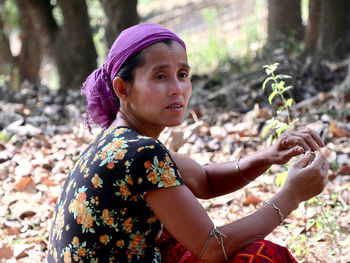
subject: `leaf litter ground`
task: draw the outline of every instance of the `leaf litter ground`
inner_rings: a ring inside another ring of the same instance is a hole
[[[75,121],[69,123],[60,123],[54,130],[21,122],[18,126],[12,124],[12,137],[3,132],[0,147],[0,212],[1,216],[0,227],[0,262],[45,262],[49,229],[54,210],[54,206],[61,190],[61,186],[77,158],[92,138],[81,122]],[[321,150],[333,167],[329,173],[330,181],[325,190],[313,204],[304,203],[266,238],[284,246],[288,246],[300,262],[336,262],[345,263],[350,261],[350,142],[349,138],[350,102],[344,94],[334,92],[321,93],[296,105],[292,113],[298,120],[297,128],[308,126],[320,133],[327,146]],[[169,148],[190,156],[202,164],[232,160],[264,148],[265,144],[260,135],[263,124],[272,116],[271,108],[256,106],[245,114],[216,107],[202,107],[194,102],[190,107],[189,115],[182,126],[165,130],[160,138]],[[262,201],[267,200],[280,189],[274,184],[276,176],[285,170],[282,166],[273,166],[267,173],[237,192],[209,200],[199,200],[217,226],[227,224],[250,214],[262,205]],[[22,116],[34,115],[35,109],[25,105],[7,103],[2,105],[2,114],[9,106]],[[82,117],[81,111],[74,116]],[[98,133],[99,129],[95,127],[94,134]],[[69,110],[74,112],[75,107]]]

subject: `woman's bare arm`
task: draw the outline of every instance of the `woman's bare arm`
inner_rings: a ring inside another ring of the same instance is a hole
[[[171,234],[184,246],[195,255],[199,255],[208,237],[209,232],[214,226],[203,207],[202,207],[193,194],[186,186],[179,186],[162,189],[157,189],[146,194],[145,199],[155,214]],[[322,191],[327,181],[326,178],[327,171],[329,166],[319,152],[313,154],[309,153],[304,156],[291,168],[284,188],[272,198],[270,199],[274,204],[280,208],[284,216],[287,216],[290,212],[294,210],[301,201],[308,199]],[[254,213],[249,216],[237,221],[217,228],[227,236],[224,240],[224,245],[227,256],[230,257],[239,249],[257,239],[264,237],[272,231],[275,227],[281,223],[281,219],[279,214],[272,206],[268,205],[262,207]],[[201,258],[202,262],[224,262],[224,255],[220,246],[217,242],[215,238],[211,238]]]
[[[195,196],[202,199],[208,199],[229,193],[239,189],[246,185],[250,181],[252,181],[266,171],[270,167],[271,163],[269,163],[268,159],[264,157],[264,151],[258,152],[240,159],[239,164],[240,168],[240,172],[237,171],[235,162],[214,163],[204,166],[199,164],[190,158],[174,152],[170,153],[175,162],[185,183]]]
[[[226,194],[234,191],[246,185],[248,181],[252,181],[263,173],[273,164],[283,164],[287,162],[293,157],[309,151],[316,151],[319,147],[323,147],[323,142],[317,133],[309,129],[299,131],[295,131],[289,132],[281,136],[279,140],[272,146],[248,156],[246,156],[239,161],[240,172],[237,171],[235,162],[214,163],[204,166],[199,165],[196,161],[175,152],[170,152],[183,178],[185,183],[195,196],[199,198],[206,199]]]

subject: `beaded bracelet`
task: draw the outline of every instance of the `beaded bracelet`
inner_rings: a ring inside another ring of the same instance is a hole
[[[253,182],[251,181],[241,174],[241,171],[239,166],[239,162],[241,158],[241,157],[237,159],[235,163],[235,165],[236,171],[241,178],[242,178],[248,183]]]
[[[211,230],[208,236],[208,238],[201,251],[198,257],[199,258],[201,257],[207,246],[211,238],[214,237],[221,246],[226,262],[228,260],[224,246],[223,241],[223,237],[225,237],[226,239],[227,236],[221,232],[214,226]]]
[[[272,202],[268,201],[264,201],[263,204],[263,206],[268,205],[274,206],[272,207],[276,210],[277,210],[281,218],[281,224],[282,224],[284,220],[284,216],[281,211],[279,207],[278,207]]]

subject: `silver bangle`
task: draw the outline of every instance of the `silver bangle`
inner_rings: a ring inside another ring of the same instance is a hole
[[[284,216],[281,211],[279,207],[278,207],[272,202],[268,201],[264,201],[263,204],[263,206],[269,205],[273,206],[274,209],[277,210],[281,218],[281,222],[282,224],[284,220]]]
[[[253,182],[241,174],[240,165],[239,167],[239,162],[241,158],[241,157],[237,159],[235,163],[235,165],[236,171],[241,178],[242,178],[248,183]]]

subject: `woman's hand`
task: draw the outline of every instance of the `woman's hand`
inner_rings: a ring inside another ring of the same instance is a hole
[[[299,203],[317,195],[322,192],[326,185],[328,181],[327,176],[330,165],[322,155],[319,151],[311,152],[308,151],[302,158],[289,169],[288,175],[283,190],[287,191],[294,196],[296,201]]]
[[[320,137],[316,132],[308,128],[300,131],[292,131],[282,134],[275,144],[270,147],[266,149],[266,155],[270,160],[270,164],[284,164],[288,162],[292,157],[305,153],[308,151],[312,152],[317,151],[320,147],[324,147],[324,143]]]

